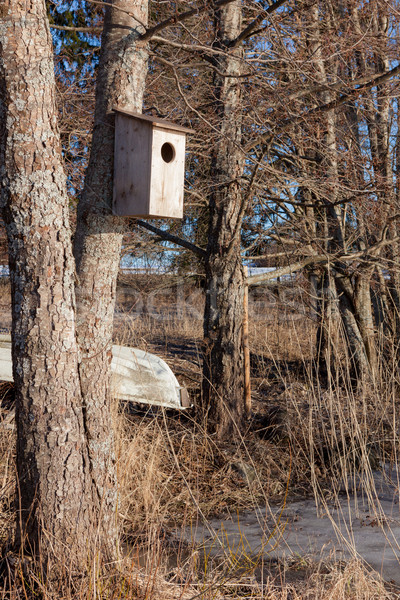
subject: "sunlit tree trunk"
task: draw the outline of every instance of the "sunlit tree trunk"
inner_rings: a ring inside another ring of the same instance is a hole
[[[72,253],[68,201],[62,164],[55,100],[54,66],[44,1],[8,0],[1,6],[0,47],[1,207],[8,234],[13,306],[13,365],[17,404],[17,461],[20,516],[17,520],[17,543],[36,553],[40,551],[49,563],[84,564],[93,556],[115,559],[117,547],[117,499],[112,429],[110,415],[109,372],[113,310],[122,231],[121,222],[111,216],[113,164],[113,119],[109,111],[114,104],[140,111],[146,70],[147,51],[136,45],[140,27],[136,19],[126,14],[135,11],[141,23],[147,20],[147,2],[114,2],[123,12],[108,9],[105,21],[101,62],[99,69],[95,124],[90,165],[80,206],[75,241],[76,272]],[[78,284],[78,322],[76,322],[75,280]]]
[[[78,281],[76,286],[77,308],[77,336],[80,352],[79,373],[85,410],[85,423],[88,434],[90,469],[103,515],[102,525],[105,532],[109,526],[114,531],[117,512],[117,492],[113,440],[113,429],[111,423],[110,370],[116,288],[124,223],[123,219],[112,215],[114,139],[114,116],[111,108],[116,106],[141,113],[147,66],[147,48],[138,44],[138,37],[143,30],[141,23],[147,23],[147,0],[115,0],[112,7],[106,9],[99,68],[97,77],[95,118],[90,157],[82,197],[79,203],[74,248]]]
[[[335,279],[338,291],[340,311],[351,364],[351,374],[359,384],[369,379],[370,372],[370,367],[366,348],[356,317],[356,313],[355,300],[352,286],[348,277],[338,275]]]
[[[40,552],[49,565],[60,559],[72,564],[88,557],[88,548],[94,548],[94,533],[97,525],[92,481],[88,468],[87,432],[84,417],[78,372],[78,350],[75,332],[74,268],[69,227],[69,209],[57,122],[57,114],[51,38],[47,22],[44,0],[7,0],[1,4],[0,41],[0,175],[1,209],[7,232],[12,293],[12,351],[16,401],[17,445],[17,545],[25,545],[25,552]]]
[[[355,310],[357,318],[357,322],[365,348],[365,352],[368,360],[370,371],[372,375],[376,372],[377,366],[377,349],[376,330],[372,308],[371,287],[370,281],[372,273],[370,268],[364,268],[356,278],[355,289]]]
[[[316,363],[319,371],[327,376],[329,381],[335,375],[336,369],[336,360],[339,343],[340,320],[339,309],[339,305],[336,288],[335,281],[330,269],[328,268],[319,279],[318,284],[319,295],[318,302],[318,324],[316,338]]]
[[[210,174],[211,192],[209,200],[209,220],[207,254],[205,262],[206,280],[206,301],[204,319],[205,350],[203,374],[203,402],[211,417],[219,437],[224,438],[242,424],[244,383],[243,372],[242,331],[244,282],[240,251],[240,234],[244,208],[241,192],[241,177],[243,173],[244,161],[241,149],[242,112],[240,75],[242,64],[242,49],[229,48],[229,43],[239,35],[241,27],[241,2],[238,0],[215,12],[215,47],[225,53],[216,55],[217,70],[214,76],[214,90],[218,132],[212,149],[212,164]]]
[[[371,271],[361,264],[356,279],[356,286],[348,275],[346,265],[333,259],[332,265],[336,274],[335,288],[339,295],[339,307],[348,347],[355,373],[362,379],[370,376],[376,366],[376,355],[370,286]],[[321,150],[322,165],[326,171],[327,185],[325,192],[325,200],[327,219],[327,252],[331,255],[348,252],[346,232],[346,207],[340,204],[336,110],[327,110],[325,118],[326,131],[323,150]],[[337,79],[337,63],[331,66],[328,79],[327,68],[323,59],[320,28],[321,20],[318,5],[314,5],[310,11],[311,26],[310,49],[313,53],[316,66],[316,75],[320,83],[328,86],[329,82]],[[358,214],[358,243],[361,251],[366,249],[366,237],[363,216]],[[349,104],[348,111],[351,130],[354,137],[354,143],[358,141],[358,122],[353,106]],[[335,26],[334,16],[341,17],[342,8],[338,7],[336,11],[332,11],[328,22],[334,32]],[[375,128],[377,151],[383,153],[382,147],[385,143],[383,137],[379,135],[379,128]],[[330,91],[322,91],[321,96],[323,103],[330,103],[335,97]],[[326,332],[326,327],[318,331]],[[328,343],[320,344],[321,348]]]

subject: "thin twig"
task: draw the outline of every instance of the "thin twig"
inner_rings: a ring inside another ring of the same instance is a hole
[[[130,11],[123,9],[116,5],[112,3],[103,1],[101,0],[86,0],[89,2],[93,4],[105,6],[111,8],[127,15],[136,21],[137,21],[146,31],[147,27],[135,14]]]

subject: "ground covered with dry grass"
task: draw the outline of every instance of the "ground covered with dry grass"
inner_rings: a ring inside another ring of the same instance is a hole
[[[4,591],[3,598],[29,598],[34,587],[38,597],[103,598],[263,598],[272,600],[297,599],[380,599],[400,597],[395,589],[367,571],[358,561],[339,562],[333,557],[320,563],[305,555],[289,561],[268,560],[268,556],[237,557],[234,553],[220,561],[202,553],[181,534],[182,530],[221,514],[236,515],[260,506],[284,506],[293,498],[313,495],[328,498],[339,494],[346,478],[389,462],[397,465],[398,441],[398,391],[397,370],[387,372],[368,389],[354,390],[344,365],[330,385],[318,378],[313,364],[315,332],[315,322],[306,288],[291,284],[282,289],[260,287],[250,295],[250,331],[253,413],[244,431],[238,432],[234,439],[222,444],[206,433],[206,424],[196,420],[192,409],[182,413],[129,405],[115,406],[115,424],[120,492],[119,513],[122,530],[122,558],[117,577],[109,575],[105,578],[94,571],[92,586],[61,587],[56,595],[43,589],[23,571],[12,592]],[[203,294],[195,281],[177,278],[160,281],[144,277],[119,281],[115,333],[116,342],[150,350],[165,359],[196,403],[200,391]],[[4,385],[0,433],[0,536],[4,558],[13,528],[14,465],[14,431],[12,419],[12,395]],[[8,288],[3,286],[0,312],[4,328],[9,327]]]

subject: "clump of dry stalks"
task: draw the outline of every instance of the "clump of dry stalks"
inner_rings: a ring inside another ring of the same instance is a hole
[[[234,514],[274,502],[283,506],[289,497],[312,491],[319,497],[333,497],[339,493],[343,480],[355,474],[361,476],[384,462],[396,463],[399,444],[396,427],[398,384],[395,371],[385,373],[367,389],[354,391],[344,365],[341,380],[328,386],[317,378],[312,366],[314,322],[296,318],[292,309],[276,303],[268,311],[268,319],[254,318],[251,323],[252,380],[255,417],[235,439],[223,445],[207,434],[205,425],[192,420],[190,411],[185,415],[156,411],[133,411],[130,406],[115,407],[115,423],[119,484],[119,514],[122,532],[122,551],[118,574],[103,574],[93,565],[90,578],[72,586],[67,571],[57,595],[42,587],[33,570],[22,574],[14,589],[0,593],[0,598],[26,598],[30,597],[87,599],[140,598],[152,599],[175,598],[262,598],[270,600],[310,599],[351,600],[394,599],[397,595],[358,562],[339,563],[334,560],[316,563],[304,556],[288,564],[252,558],[238,566],[233,555],[222,561],[206,561],[179,531],[195,522],[228,511]],[[121,322],[117,335],[119,343],[143,345],[164,356],[195,395],[200,379],[201,323],[193,323],[193,305],[190,314],[173,315],[163,293],[160,297],[159,314]],[[4,550],[13,528],[14,466],[14,432],[11,426],[0,427],[0,534]],[[184,355],[190,341],[192,351],[190,356]],[[373,485],[372,479],[364,476],[365,485]],[[181,350],[171,353],[171,342]],[[168,306],[168,314],[161,318],[163,307]],[[6,408],[3,412],[3,423],[9,412]]]

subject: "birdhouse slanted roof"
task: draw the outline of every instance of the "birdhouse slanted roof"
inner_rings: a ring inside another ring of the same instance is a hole
[[[126,115],[139,120],[151,123],[158,128],[176,131],[184,133],[193,133],[193,129],[185,127],[169,121],[155,117],[138,113],[131,111],[114,107],[113,111],[121,114]]]

